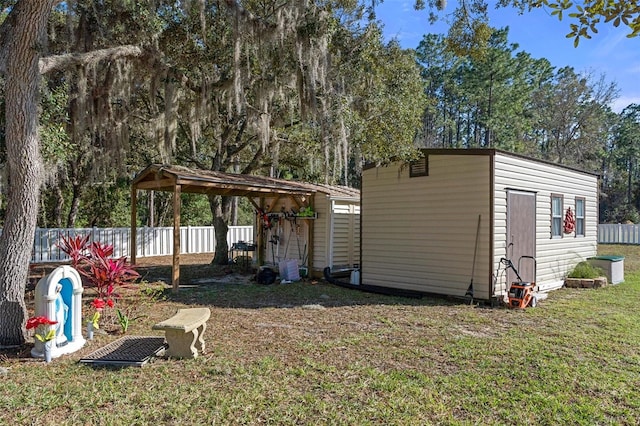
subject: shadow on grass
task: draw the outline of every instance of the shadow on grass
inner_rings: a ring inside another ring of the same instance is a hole
[[[190,305],[203,305],[215,307],[256,309],[263,308],[289,308],[313,305],[319,305],[325,307],[356,306],[361,305],[408,305],[413,306],[458,305],[465,302],[461,299],[455,299],[430,295],[426,295],[420,299],[371,293],[337,286],[324,281],[306,280],[284,284],[276,283],[269,285],[263,285],[251,280],[250,276],[233,275],[238,281],[230,280],[226,282],[211,282],[181,285],[177,292],[173,292],[169,286],[163,290],[163,295],[167,300]]]
[[[269,285],[258,284],[255,280],[256,269],[243,268],[238,265],[185,265],[180,267],[180,289],[174,293],[171,288],[171,266],[154,266],[137,269],[143,280],[150,282],[160,281],[166,283],[162,296],[167,300],[190,305],[203,305],[215,307],[258,309],[263,308],[288,308],[311,305],[320,305],[324,307],[367,305],[451,306],[469,303],[463,299],[437,295],[425,295],[421,298],[416,298],[379,294],[341,287],[323,280],[305,279],[297,282],[285,284],[276,283]]]

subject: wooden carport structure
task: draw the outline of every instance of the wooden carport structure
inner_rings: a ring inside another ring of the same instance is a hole
[[[239,196],[247,197],[257,210],[268,214],[266,199],[272,199],[269,205],[274,206],[280,197],[289,197],[299,207],[313,207],[310,203],[316,190],[302,183],[273,178],[259,176],[227,173],[186,168],[181,166],[170,165],[152,164],[137,174],[132,183],[131,190],[131,263],[136,264],[137,232],[137,190],[173,192],[173,248],[172,287],[174,292],[179,289],[180,269],[180,223],[181,193],[194,193],[206,195]],[[258,227],[257,238],[258,259],[261,264],[264,260],[262,227]],[[313,239],[313,230],[311,222],[308,238]],[[310,250],[314,247],[310,243]],[[257,204],[255,199],[260,200]]]

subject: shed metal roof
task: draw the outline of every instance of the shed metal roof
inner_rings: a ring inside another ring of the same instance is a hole
[[[595,176],[599,176],[599,174],[592,171],[585,170],[572,165],[561,164],[547,160],[541,159],[526,155],[493,148],[421,148],[420,150],[425,156],[430,155],[461,155],[484,156],[496,156],[497,154],[507,156],[524,159],[531,162],[553,166]],[[378,167],[380,164],[372,163],[368,163],[363,166],[363,170],[366,170]]]

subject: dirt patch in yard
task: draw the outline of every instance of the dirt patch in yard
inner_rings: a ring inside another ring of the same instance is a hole
[[[207,265],[211,263],[215,253],[200,253],[196,254],[180,254],[180,265]],[[149,256],[147,257],[140,257],[136,259],[136,265],[141,267],[156,266],[171,266],[173,261],[173,256]]]
[[[256,269],[249,264],[246,268],[244,265],[233,264],[225,265],[212,265],[211,262],[215,253],[202,253],[200,254],[184,254],[180,256],[180,281],[181,285],[188,285],[201,284],[209,282],[231,282],[236,281],[245,282],[255,276]],[[172,281],[172,268],[173,260],[172,256],[158,256],[156,257],[146,257],[137,259],[136,264],[136,268],[144,281],[153,282],[161,281],[170,284]]]
[[[236,265],[220,266],[210,265],[215,253],[200,253],[198,254],[182,254],[180,257],[180,278],[181,283],[188,284],[195,280],[200,280],[215,277],[223,277],[232,274],[252,275],[256,272],[251,268],[246,268]],[[135,268],[141,274],[142,280],[150,282],[162,281],[166,283],[171,283],[173,256],[150,256],[148,257],[141,257],[136,260]],[[62,263],[39,263],[30,265],[28,290],[33,290],[40,279],[50,273]]]

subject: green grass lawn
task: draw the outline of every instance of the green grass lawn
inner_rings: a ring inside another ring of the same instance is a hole
[[[140,317],[131,324],[129,335],[154,335],[150,326],[180,306],[210,306],[212,314],[206,336],[209,352],[194,360],[157,359],[142,368],[95,368],[77,363],[79,357],[119,337],[114,335],[100,335],[78,354],[62,357],[50,363],[10,354],[0,355],[1,366],[8,370],[0,374],[0,424],[90,424],[111,425],[156,424],[382,424],[386,425],[457,424],[533,424],[552,425],[637,424],[640,411],[640,247],[602,246],[601,254],[625,254],[625,283],[598,289],[562,289],[553,292],[535,308],[524,310],[470,306],[459,301],[435,298],[405,299],[356,292],[321,283],[262,286],[251,284],[210,285],[184,289],[176,296],[146,286],[143,294],[121,300]]]

